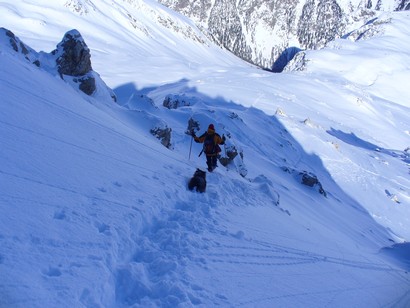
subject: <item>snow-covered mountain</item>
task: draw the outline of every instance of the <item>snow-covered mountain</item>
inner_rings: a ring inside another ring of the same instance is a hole
[[[193,19],[201,29],[219,44],[243,59],[265,68],[281,71],[289,58],[290,60],[299,49],[311,49],[322,48],[329,42],[344,35],[361,24],[376,17],[380,11],[410,10],[410,0],[380,0],[376,1],[366,0],[330,0],[326,1],[310,0],[254,0],[250,1],[218,0],[197,1],[193,0],[159,0],[165,5]]]
[[[380,14],[371,22],[352,30],[346,38],[333,41],[324,50],[300,52],[283,74],[272,74],[246,63],[215,45],[200,32],[190,20],[153,1],[63,1],[27,0],[22,3],[9,0],[0,3],[3,30],[0,41],[0,143],[0,307],[237,307],[407,307],[409,302],[410,178],[409,85],[410,42],[409,11]],[[207,174],[207,190],[204,194],[188,191],[187,182],[197,168],[205,168],[205,157],[198,157],[201,148],[185,131],[194,124],[202,131],[212,122],[219,133],[228,136],[223,156],[231,152],[239,153],[226,168],[220,165],[215,172]],[[96,88],[85,93],[73,79],[59,70],[63,44],[71,35],[79,39],[79,54],[88,49]]]

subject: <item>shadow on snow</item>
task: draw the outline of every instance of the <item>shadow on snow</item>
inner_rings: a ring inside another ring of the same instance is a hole
[[[249,160],[251,168],[260,168],[257,173],[243,179],[233,177],[222,182],[230,186],[219,192],[186,195],[187,200],[170,199],[176,205],[153,221],[151,228],[146,228],[140,238],[136,240],[136,250],[128,264],[118,269],[116,273],[116,295],[117,301],[128,305],[148,303],[152,300],[163,306],[174,306],[182,303],[201,304],[201,298],[206,297],[215,304],[230,303],[224,294],[208,295],[200,285],[190,283],[189,280],[176,282],[177,277],[176,272],[184,270],[188,263],[195,259],[194,250],[201,248],[204,234],[208,229],[221,236],[231,235],[225,230],[219,230],[212,216],[217,214],[212,211],[211,198],[216,198],[221,203],[235,194],[246,204],[257,206],[258,194],[266,194],[265,198],[277,199],[273,203],[280,210],[289,214],[288,220],[293,211],[312,212],[316,218],[334,217],[347,235],[360,240],[363,245],[371,238],[383,238],[387,246],[390,236],[386,229],[376,223],[364,208],[337,185],[317,155],[306,153],[302,147],[275,116],[270,116],[255,108],[248,108],[231,101],[227,101],[222,97],[210,97],[197,91],[186,78],[177,82],[149,88],[139,89],[133,84],[126,84],[115,89],[119,104],[128,108],[132,99],[132,110],[138,110],[139,102],[146,101],[148,97],[156,107],[148,110],[156,117],[160,118],[171,126],[175,146],[173,151],[182,153],[189,149],[190,139],[185,132],[190,118],[200,123],[200,130],[204,131],[209,123],[214,123],[218,132],[228,136],[228,141],[243,151],[244,161]],[[353,135],[331,129],[328,133],[346,142],[372,151],[377,147]],[[303,172],[317,177],[327,192],[327,198],[317,193],[317,188],[300,185]],[[164,98],[169,95],[178,98],[182,104],[171,110],[163,106]],[[360,223],[364,221],[374,230],[364,230]],[[331,256],[322,256],[317,254],[314,259],[330,260]],[[237,240],[243,239],[243,232],[232,236]],[[304,204],[288,204],[292,201],[303,199]],[[141,103],[141,110],[147,112],[146,104]],[[299,199],[291,198],[296,195],[300,195]],[[287,250],[294,249],[290,245]],[[255,187],[258,191],[252,192]]]

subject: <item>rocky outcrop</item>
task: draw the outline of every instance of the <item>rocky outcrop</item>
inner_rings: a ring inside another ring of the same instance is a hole
[[[301,177],[301,183],[307,186],[312,187],[317,187],[318,190],[320,194],[324,195],[326,197],[327,195],[316,175],[313,174],[309,172],[303,171],[304,172],[299,172],[299,176]]]
[[[219,158],[220,163],[224,166],[226,166],[233,162],[236,157],[237,157],[238,153],[238,151],[235,146],[231,145],[225,148],[225,156]],[[243,160],[243,152],[241,152],[241,157]]]
[[[58,75],[74,87],[90,96],[99,92],[98,97],[102,99],[116,100],[115,94],[104,82],[96,72],[92,69],[90,49],[87,46],[80,33],[76,30],[72,30],[66,33],[63,39],[51,53],[37,52],[25,44],[9,30],[0,27],[0,44],[14,51],[26,60],[52,74]]]
[[[183,95],[172,95],[170,94],[165,97],[163,102],[163,106],[169,109],[176,109],[180,107],[186,106],[190,106],[191,104],[189,98],[188,98]]]
[[[166,148],[171,149],[172,149],[171,139],[171,135],[172,129],[168,127],[156,127],[150,130],[151,134],[157,138],[157,139],[161,140],[161,144],[165,146]]]
[[[167,94],[163,101],[163,106],[169,109],[177,109],[182,107],[186,107],[193,106],[199,103],[203,103],[203,100],[200,98],[195,96],[187,95],[185,93],[181,94]]]
[[[53,55],[57,55],[56,61],[58,68],[58,72],[62,75],[67,75],[76,77],[86,75],[92,71],[90,50],[84,41],[80,33],[76,30],[72,30],[66,33],[62,41],[57,45],[57,49],[52,52]]]
[[[62,41],[58,44],[56,49],[51,54],[56,57],[57,70],[63,80],[72,77],[71,81],[78,85],[78,88],[87,95],[92,95],[96,90],[96,78],[93,72],[91,61],[91,54],[89,49],[81,35],[77,30],[72,30],[66,33]]]
[[[79,84],[79,89],[83,92],[88,95],[92,95],[95,92],[96,88],[96,83],[95,78],[88,76],[77,79],[73,79],[74,82],[78,82]]]
[[[396,9],[397,11],[404,10],[410,10],[410,0],[401,0],[398,4],[398,5]]]
[[[36,66],[40,66],[40,63],[38,59],[38,54],[32,49],[28,46],[23,43],[13,32],[9,30],[4,28],[0,28],[0,44],[2,44],[5,48],[9,48],[11,49],[18,54],[28,61],[36,65]]]
[[[284,166],[283,165],[282,170],[285,172],[291,175],[300,183],[307,186],[315,189],[321,194],[325,197],[327,197],[327,194],[323,187],[321,183],[318,179],[316,175],[311,172],[305,171],[298,171],[294,169]]]
[[[192,135],[192,133],[197,133],[200,129],[200,125],[199,121],[197,121],[192,118],[191,117],[188,121],[188,124],[187,129],[185,133],[188,135]]]

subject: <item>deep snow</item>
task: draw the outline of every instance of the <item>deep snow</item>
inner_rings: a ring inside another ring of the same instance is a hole
[[[1,141],[0,162],[0,307],[82,307],[166,306],[325,307],[406,307],[410,301],[408,250],[410,207],[409,153],[404,150],[410,145],[409,121],[409,12],[380,15],[380,32],[374,37],[360,41],[338,40],[322,51],[307,52],[307,70],[274,75],[246,64],[214,46],[195,30],[173,31],[163,28],[164,20],[188,30],[192,22],[153,2],[82,1],[88,13],[73,13],[64,7],[65,1],[26,1],[19,3],[4,0],[0,5],[2,24],[35,50],[51,51],[67,31],[78,28],[91,50],[93,67],[118,96],[119,104],[85,96],[46,70],[35,67],[0,44]],[[244,159],[207,175],[208,185],[206,194],[192,193],[185,186],[197,167],[205,168],[204,156],[198,157],[201,147],[194,142],[189,160],[190,137],[185,134],[190,117],[200,122],[202,132],[211,121],[220,133],[229,136],[227,144],[243,151]],[[160,122],[172,128],[172,149],[166,149],[148,131]],[[326,196],[300,183],[300,171],[314,172],[323,186]],[[162,100],[169,94],[183,96],[191,105],[172,110],[162,107]],[[141,95],[150,97],[156,106],[139,99]]]

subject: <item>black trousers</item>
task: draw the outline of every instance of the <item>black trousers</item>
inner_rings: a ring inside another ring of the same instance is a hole
[[[212,170],[216,168],[217,166],[217,156],[215,155],[211,156],[213,155],[208,155],[206,156],[208,169]]]

